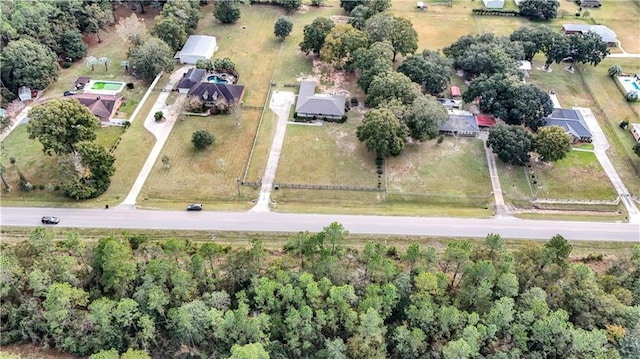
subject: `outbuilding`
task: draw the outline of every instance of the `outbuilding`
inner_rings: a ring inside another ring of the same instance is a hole
[[[505,1],[503,0],[483,0],[483,2],[486,8],[489,9],[501,9],[504,7],[505,3]]]
[[[174,58],[179,60],[180,63],[185,64],[190,64],[195,65],[198,60],[204,60],[212,58],[215,52],[218,48],[216,38],[212,36],[204,35],[190,35],[182,49],[175,54]]]

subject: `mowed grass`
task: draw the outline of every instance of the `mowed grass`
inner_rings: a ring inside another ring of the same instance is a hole
[[[640,3],[635,0],[602,0],[602,6],[599,8],[589,9],[592,18],[599,24],[605,25],[613,30],[616,34],[618,39],[622,44],[623,49],[630,53],[640,53],[640,41],[638,41],[638,35],[640,32],[640,23],[638,20],[640,17]]]
[[[567,154],[567,157],[554,163],[533,163],[531,169],[537,181],[537,185],[542,187],[537,196],[541,198],[600,200],[613,200],[618,196],[609,179],[604,172],[593,152],[572,151]]]
[[[360,121],[351,119],[343,124],[325,123],[320,126],[312,126],[301,124],[289,124],[283,146],[276,176],[276,183],[282,183],[329,185],[373,187],[377,186],[377,177],[374,156],[356,139],[355,130]]]
[[[58,155],[48,156],[42,150],[42,146],[39,141],[28,139],[27,125],[21,124],[2,142],[2,163],[5,167],[5,177],[14,190],[10,192],[2,192],[2,205],[39,206],[85,206],[90,207],[95,206],[98,199],[83,201],[76,201],[65,197],[61,191],[56,191],[54,187],[61,184],[57,174]],[[109,150],[124,130],[120,127],[104,127],[98,129],[96,142]],[[37,188],[30,192],[25,192],[20,189],[18,170],[22,173],[28,181]],[[9,157],[13,157],[17,160],[14,166],[10,164]],[[44,185],[45,189],[39,189],[40,185]],[[115,167],[118,168],[118,160]]]
[[[249,191],[247,187],[240,188],[241,192],[239,197],[237,181],[241,176],[250,151],[250,146],[259,116],[258,111],[244,111],[241,123],[238,127],[231,115],[221,115],[210,117],[185,116],[183,120],[177,121],[148,179],[143,188],[138,202],[140,206],[147,207],[177,208],[184,206],[185,202],[203,202],[208,208],[225,209],[249,209],[254,190]],[[198,130],[206,130],[215,137],[215,143],[203,150],[197,151],[191,141],[192,133]],[[170,167],[166,169],[161,160],[162,155],[167,155],[170,160]]]

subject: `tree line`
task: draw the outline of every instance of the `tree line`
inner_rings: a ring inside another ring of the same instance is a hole
[[[291,236],[283,248],[267,251],[258,238],[245,248],[176,239],[151,240],[144,235],[122,233],[89,244],[78,233],[68,232],[62,240],[54,240],[51,230],[40,227],[31,231],[28,239],[13,245],[3,244],[0,271],[1,344],[31,343],[97,359],[125,357],[236,358],[637,358],[640,354],[640,245],[611,261],[607,267],[596,273],[587,263],[603,259],[593,255],[578,260],[570,258],[572,247],[560,234],[543,243],[525,244],[512,253],[506,250],[503,238],[491,233],[482,241],[455,240],[440,249],[413,242],[403,252],[376,242],[367,242],[360,250],[348,247],[349,233],[338,223],[331,224],[318,233],[301,232]]]

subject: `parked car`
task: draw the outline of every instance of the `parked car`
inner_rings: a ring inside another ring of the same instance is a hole
[[[66,96],[71,96],[76,94],[78,92],[74,91],[69,90],[65,91],[64,91],[63,95]]]
[[[42,224],[58,224],[60,220],[58,217],[48,216],[44,216],[41,220]]]
[[[203,208],[202,204],[196,203],[192,203],[194,204],[189,204],[187,207],[187,211],[201,211]]]

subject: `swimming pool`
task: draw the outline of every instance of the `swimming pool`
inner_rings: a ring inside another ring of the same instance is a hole
[[[618,76],[617,81],[625,95],[630,92],[634,92],[638,94],[640,97],[640,85],[639,81],[636,77],[626,76]]]
[[[211,83],[215,83],[226,84],[227,82],[227,81],[223,79],[216,75],[212,75],[207,78],[207,81]]]
[[[85,87],[85,92],[96,93],[115,94],[121,92],[125,86],[125,82],[111,81],[95,80],[91,80]]]

